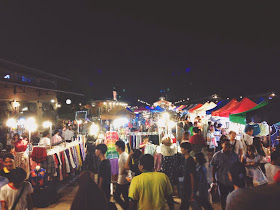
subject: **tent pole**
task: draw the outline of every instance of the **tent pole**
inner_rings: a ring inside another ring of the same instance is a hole
[[[270,156],[272,151],[271,140],[271,126],[269,126],[269,142],[270,152]]]

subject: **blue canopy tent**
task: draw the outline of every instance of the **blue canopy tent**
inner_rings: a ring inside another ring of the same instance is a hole
[[[213,111],[219,110],[219,109],[223,107],[230,102],[228,101],[230,100],[225,99],[225,100],[220,101],[215,108],[208,110],[206,112],[207,115],[211,115]]]

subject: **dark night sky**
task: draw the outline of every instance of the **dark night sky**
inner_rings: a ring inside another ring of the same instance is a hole
[[[263,5],[249,4],[236,5],[192,4],[167,4],[161,1],[137,4],[133,1],[122,3],[118,1],[101,1],[104,3],[88,3],[94,1],[82,1],[74,3],[70,1],[34,1],[29,4],[25,1],[18,4],[8,4],[0,6],[0,22],[1,26],[0,41],[0,57],[5,59],[67,77],[74,80],[73,87],[78,91],[90,94],[91,98],[100,98],[111,97],[113,85],[121,90],[126,89],[124,97],[131,99],[140,98],[149,102],[153,102],[160,97],[160,90],[169,88],[173,100],[186,97],[197,98],[212,94],[216,92],[229,96],[234,96],[265,92],[269,90],[279,91],[278,84],[280,62],[279,55],[279,19],[276,7]]]

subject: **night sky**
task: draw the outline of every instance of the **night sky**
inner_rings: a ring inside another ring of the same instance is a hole
[[[112,91],[114,86],[122,98],[132,101],[139,98],[151,103],[158,99],[162,95],[161,90],[168,92],[170,100],[175,101],[181,98],[199,98],[217,93],[230,97],[249,94],[255,94],[273,90],[279,91],[280,49],[279,19],[277,7],[260,4],[224,5],[209,3],[191,4],[165,3],[161,1],[138,1],[142,3],[115,1],[103,1],[99,3],[89,3],[94,1],[38,1],[27,2],[19,0],[20,4],[1,3],[0,12],[0,57],[17,63],[22,64],[72,79],[72,90],[84,93],[90,98],[99,99],[112,97]]]

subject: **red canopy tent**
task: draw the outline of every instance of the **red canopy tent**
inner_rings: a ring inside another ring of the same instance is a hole
[[[245,98],[243,100],[238,103],[234,106],[224,111],[219,113],[219,116],[222,117],[229,117],[230,114],[237,113],[241,113],[238,111],[242,111],[242,110],[246,111],[256,106],[257,104],[250,100],[251,99]]]
[[[189,110],[189,113],[193,113],[194,111],[195,110],[203,106],[202,104],[199,104]]]
[[[230,109],[235,106],[239,103],[236,99],[232,99],[231,101],[221,108],[211,113],[212,116],[221,116],[219,115],[220,113],[221,112],[222,112],[228,109]]]
[[[247,98],[244,98],[236,108],[234,111],[230,112],[230,114],[235,114],[247,111],[251,109],[257,105],[256,103]]]

